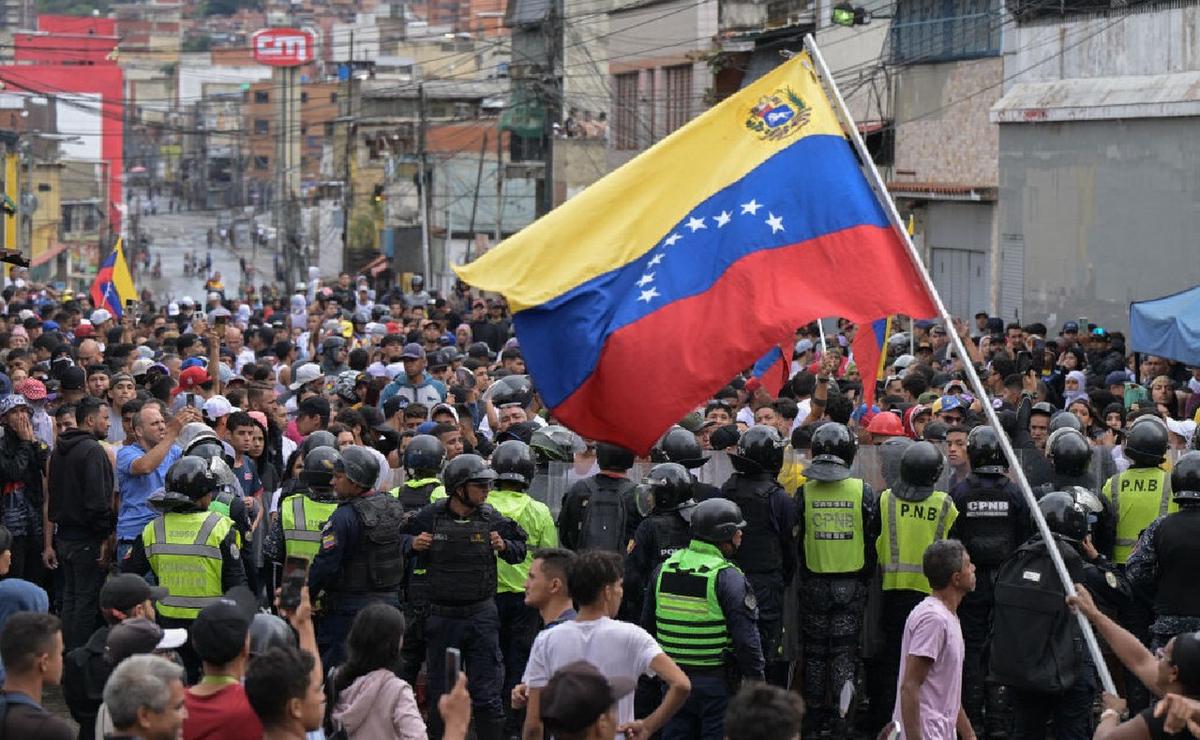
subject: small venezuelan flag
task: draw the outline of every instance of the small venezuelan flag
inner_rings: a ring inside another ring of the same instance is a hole
[[[115,318],[120,319],[123,314],[123,307],[126,300],[138,298],[123,252],[122,241],[119,237],[113,250],[101,265],[90,291],[92,303],[96,308],[106,308]]]
[[[802,53],[707,112],[469,265],[455,268],[467,283],[504,294],[514,311],[514,327],[538,391],[555,416],[582,435],[645,452],[667,428],[802,325],[822,316],[843,316],[863,325],[890,314],[933,315],[937,311],[902,243],[865,178],[807,56]]]

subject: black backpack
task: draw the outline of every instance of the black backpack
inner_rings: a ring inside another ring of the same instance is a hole
[[[584,486],[588,496],[583,507],[583,514],[577,546],[577,550],[603,550],[625,554],[627,550],[626,530],[628,517],[626,509],[623,490],[601,489],[593,476],[584,480]]]
[[[1052,694],[1066,691],[1083,673],[1082,645],[1077,639],[1076,619],[1065,602],[1065,591],[1049,554],[1041,540],[1024,544],[1001,566],[996,579],[989,654],[989,679],[1003,685],[1026,690]],[[1065,542],[1056,541],[1070,574],[1079,574],[1082,569],[1081,557]]]

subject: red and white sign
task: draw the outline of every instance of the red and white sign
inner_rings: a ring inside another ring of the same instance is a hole
[[[306,29],[286,28],[272,28],[258,31],[252,36],[253,46],[253,57],[258,63],[270,66],[283,67],[300,66],[311,62],[315,59],[316,49],[316,38],[314,33]]]

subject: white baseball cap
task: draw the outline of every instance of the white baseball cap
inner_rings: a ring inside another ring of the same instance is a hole
[[[294,381],[289,386],[290,390],[294,391],[298,391],[301,387],[324,377],[324,375],[317,364],[313,363],[305,363],[298,367],[294,375]]]
[[[204,416],[210,420],[214,420],[242,410],[233,406],[229,400],[223,395],[216,395],[204,401],[203,410]]]
[[[112,315],[107,309],[100,308],[93,311],[90,316],[90,321],[92,325],[97,326],[112,319]]]

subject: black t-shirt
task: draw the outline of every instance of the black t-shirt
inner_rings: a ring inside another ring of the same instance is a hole
[[[1146,722],[1151,740],[1162,740],[1166,739],[1179,740],[1199,740],[1191,732],[1186,729],[1179,733],[1168,733],[1163,729],[1164,720],[1154,716],[1154,705],[1140,712],[1139,716]]]

